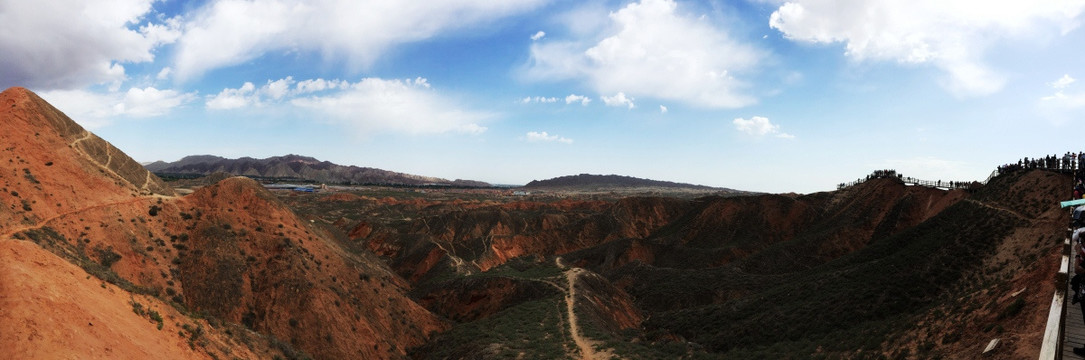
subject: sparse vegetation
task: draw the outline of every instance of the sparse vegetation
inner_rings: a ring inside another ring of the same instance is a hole
[[[99,260],[98,261],[102,266],[108,268],[121,259],[121,255],[112,250],[114,249],[110,246],[105,248],[97,247],[94,248],[94,251]]]
[[[158,311],[152,309],[146,308],[140,303],[133,299],[129,302],[133,309],[133,313],[134,313],[141,317],[145,317],[157,324],[156,328],[161,331],[164,325],[164,320]]]
[[[560,295],[549,298],[526,302],[500,312],[487,318],[458,326],[450,331],[439,335],[423,347],[411,350],[412,353],[427,359],[463,358],[473,356],[497,358],[524,353],[530,358],[549,359],[566,358],[567,348],[572,348],[571,342],[563,334],[567,332],[562,326],[562,311],[564,304]],[[490,344],[501,344],[495,349]]]

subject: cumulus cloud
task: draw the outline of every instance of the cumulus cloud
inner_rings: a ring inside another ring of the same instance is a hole
[[[1063,89],[1077,81],[1068,74],[1064,74],[1061,78],[1048,85],[1056,89]]]
[[[211,2],[191,15],[182,37],[178,40],[175,71],[181,80],[196,77],[212,69],[239,64],[271,52],[284,51],[316,51],[329,58],[340,59],[356,68],[365,68],[395,45],[422,40],[461,28],[473,26],[534,9],[547,0],[496,1],[486,0],[444,0],[421,2],[330,0],[317,1],[289,0],[252,1],[246,0],[221,0]]]
[[[1085,109],[1085,92],[1079,90],[1075,90],[1073,85],[1077,81],[1067,74],[1047,85],[1056,91],[1051,95],[1041,97],[1038,105],[1041,112],[1048,117],[1053,119],[1058,123],[1063,123],[1075,118],[1080,117],[1080,109]]]
[[[1041,100],[1053,103],[1064,107],[1075,108],[1085,104],[1085,94],[1072,92],[1068,95],[1066,91],[1077,80],[1065,73],[1062,77],[1052,82],[1047,85],[1056,91],[1053,95],[1042,97]]]
[[[157,81],[158,80],[164,80],[168,79],[172,71],[173,70],[169,67],[165,67],[159,71],[156,76]]]
[[[768,118],[759,116],[755,116],[747,120],[743,118],[736,118],[732,121],[736,129],[747,134],[757,137],[762,137],[768,135],[772,135],[779,138],[792,139],[795,137],[789,134],[780,132],[780,126],[776,124],[772,124]]]
[[[944,72],[943,87],[960,96],[986,95],[1000,90],[1005,84],[1005,76],[984,62],[984,50],[1002,38],[1028,36],[1053,30],[1065,33],[1079,25],[1077,18],[1085,8],[1085,2],[1078,0],[1060,0],[1039,2],[1003,1],[930,0],[857,1],[849,0],[793,0],[782,5],[771,15],[769,24],[791,40],[818,43],[845,43],[845,56],[858,61],[892,61],[911,64],[929,64]]]
[[[582,106],[588,105],[592,100],[591,98],[581,95],[571,94],[566,96],[565,100],[566,104],[571,104],[576,102],[580,102]]]
[[[102,127],[111,123],[115,114],[115,105],[119,103],[120,97],[115,93],[100,93],[83,90],[53,90],[37,92],[41,97],[84,127],[92,130]]]
[[[732,108],[745,106],[755,102],[754,98],[746,93],[748,84],[734,76],[753,69],[764,56],[762,51],[735,40],[724,30],[698,16],[682,14],[673,0],[640,0],[608,15],[609,26],[583,28],[570,25],[570,32],[579,35],[578,38],[536,42],[531,45],[531,61],[526,70],[526,77],[537,80],[564,79],[580,79],[600,93],[625,92],[632,96],[667,99],[709,108]],[[583,20],[599,13],[585,10],[568,16]]]
[[[529,142],[557,142],[569,144],[573,143],[572,139],[567,138],[555,135],[551,135],[544,131],[542,132],[537,132],[533,131],[526,134],[526,140]]]
[[[142,89],[138,88],[130,88],[126,93],[122,102],[119,113],[135,117],[150,117],[164,115],[174,108],[191,101],[196,98],[195,93],[181,93],[175,90],[159,90],[153,87],[147,87]]]
[[[626,96],[622,91],[613,96],[603,96],[601,97],[605,104],[605,105],[610,106],[618,107],[622,106],[626,106],[630,109],[635,108],[634,99]]]
[[[334,122],[353,128],[360,136],[369,136],[374,133],[383,131],[413,134],[461,133],[474,134],[485,132],[487,128],[478,124],[493,117],[490,113],[460,109],[454,102],[436,93],[424,78],[401,80],[388,80],[377,78],[366,78],[330,93],[305,97],[295,97],[289,100],[291,105],[325,115]]]
[[[76,88],[94,84],[117,82],[116,88],[125,77],[124,64],[154,61],[154,51],[159,45],[174,42],[180,36],[179,21],[171,19],[158,23],[147,23],[136,27],[152,10],[153,0],[119,0],[104,4],[81,0],[58,0],[54,1],[5,1],[0,7],[0,54],[0,85],[4,87],[18,85],[44,90]]]
[[[97,92],[85,90],[62,90],[44,91],[39,93],[42,97],[83,126],[93,130],[110,124],[119,117],[133,117],[142,118],[166,115],[172,110],[196,99],[196,93],[184,93],[170,89],[160,90],[153,87],[140,88],[134,87],[125,92],[114,91],[106,92]]]
[[[218,94],[208,99],[205,104],[207,108],[219,110],[240,108],[254,104],[259,103],[259,98],[255,93],[255,85],[250,82],[246,82],[239,88],[235,89],[225,88]]]
[[[316,92],[345,88],[350,86],[349,82],[341,80],[327,80],[321,78],[305,80],[296,83],[295,92],[299,94],[306,94]]]
[[[292,76],[276,80],[267,80],[265,84],[258,88],[252,82],[245,82],[240,88],[228,88],[224,89],[216,95],[208,97],[205,103],[207,108],[218,110],[233,109],[251,106],[262,106],[266,103],[273,103],[289,98],[312,93],[349,88],[352,84],[343,80],[310,79],[301,81],[295,81]],[[410,81],[417,86],[428,88],[430,84],[423,78],[418,78]]]
[[[556,103],[559,99],[555,97],[545,97],[536,96],[532,97],[526,97],[518,101],[523,104],[536,103]]]
[[[546,33],[543,31],[538,31],[538,32],[531,36],[531,40],[536,41],[546,36]]]

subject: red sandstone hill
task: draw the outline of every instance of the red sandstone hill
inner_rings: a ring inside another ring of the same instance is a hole
[[[162,356],[267,358],[308,353],[317,358],[401,358],[408,348],[423,344],[430,334],[447,328],[447,324],[406,296],[408,285],[373,257],[345,252],[330,237],[301,220],[259,184],[244,178],[227,179],[179,198],[170,187],[108,143],[91,134],[31,92],[14,87],[0,94],[0,150],[0,206],[0,302],[0,327],[6,329],[0,337],[0,348],[15,350],[19,358],[141,358]],[[76,345],[53,351],[58,344]]]

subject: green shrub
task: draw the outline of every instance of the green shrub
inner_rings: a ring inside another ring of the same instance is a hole
[[[99,260],[99,264],[106,268],[110,268],[112,264],[115,263],[121,259],[121,255],[114,252],[112,246],[105,248],[97,247],[96,246],[94,250]]]

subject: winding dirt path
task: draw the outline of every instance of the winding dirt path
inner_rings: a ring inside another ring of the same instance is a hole
[[[86,130],[84,130],[81,138],[74,140],[71,144],[72,146],[76,145],[81,142],[90,138],[92,134],[92,133]]]
[[[15,234],[29,230],[41,228],[47,225],[51,222],[64,217],[73,215],[92,210],[115,206],[130,204],[145,201],[149,199],[164,198],[169,198],[168,196],[154,195],[149,196],[142,196],[123,201],[100,204],[90,206],[62,213],[43,219],[32,225],[22,225],[0,230],[0,238],[9,238]]]
[[[593,346],[593,341],[581,335],[576,314],[575,315],[576,284],[583,269],[577,268],[571,268],[563,272],[567,281],[567,289],[565,297],[567,316],[569,320],[569,327],[570,335],[574,342],[580,350],[582,360],[598,360],[600,355],[596,353]],[[567,268],[560,257],[556,257],[555,264],[560,268],[565,269]]]
[[[576,295],[576,285],[581,269],[577,268],[573,268],[564,273],[568,283],[568,291],[565,296],[567,313],[569,320],[569,325],[570,335],[580,350],[581,354],[581,359],[590,360],[596,360],[598,357],[593,347],[593,341],[586,338],[581,335],[576,314],[575,315],[574,307]]]
[[[976,200],[972,199],[965,199],[964,201],[970,202],[981,206],[989,208],[994,210],[1008,213],[1022,219],[1031,220],[1032,218],[1023,215],[1014,210],[990,204]]]

